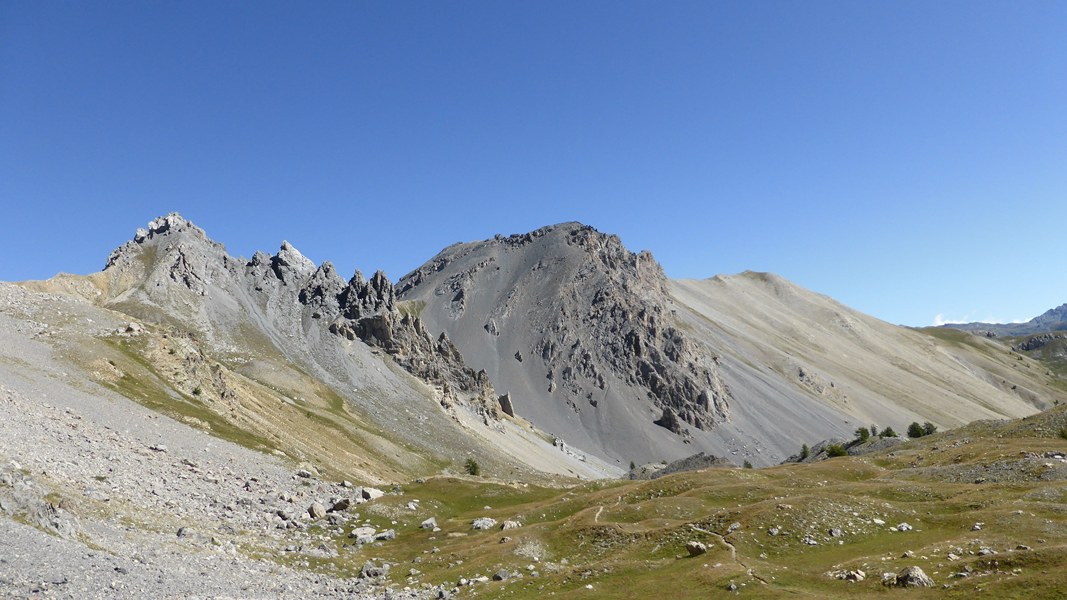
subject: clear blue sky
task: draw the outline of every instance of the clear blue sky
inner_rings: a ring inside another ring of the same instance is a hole
[[[1067,235],[1067,2],[472,2],[457,2],[0,2],[0,281],[48,277],[60,271],[87,273],[101,268],[109,252],[155,216],[178,210],[239,256],[276,248],[286,238],[316,262],[331,259],[343,274],[384,268],[394,280],[451,243],[519,232],[573,219],[619,234],[631,250],[651,249],[672,277],[703,277],[749,269],[771,271],[890,322],[922,325],[936,318],[1022,320],[1067,301]]]

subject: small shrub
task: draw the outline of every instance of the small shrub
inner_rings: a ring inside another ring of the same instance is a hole
[[[869,428],[870,436],[875,437],[873,436],[878,436],[878,429],[876,425],[872,424]]]
[[[827,447],[826,452],[829,458],[836,457],[847,456],[848,454],[847,450],[840,444],[832,444]]]
[[[810,457],[810,449],[807,444],[803,444],[801,450],[801,460],[804,460]]]
[[[748,469],[753,469],[753,465],[752,464],[749,460],[745,460],[743,464],[743,468]]]
[[[878,434],[881,438],[898,437],[897,433],[893,429],[891,426],[887,427]]]
[[[923,424],[924,435],[931,435],[937,432],[938,429],[937,426],[932,423],[928,421]]]
[[[474,476],[480,475],[480,466],[477,461],[472,458],[468,458],[465,463],[465,469],[468,474]]]
[[[634,461],[630,461],[629,466],[630,471],[634,471],[636,468]]]
[[[1062,440],[1063,439],[1067,440],[1067,427],[1060,429],[1059,436]]]
[[[193,395],[198,396],[200,396],[203,392],[202,387],[198,386],[192,391]]]
[[[870,431],[865,427],[859,427],[855,432],[856,440],[861,443],[867,442],[870,436]]]
[[[925,435],[925,431],[922,425],[917,422],[913,422],[908,426],[907,434],[909,438],[919,438]]]

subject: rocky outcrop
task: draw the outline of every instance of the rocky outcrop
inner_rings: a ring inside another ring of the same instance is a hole
[[[382,271],[377,271],[368,281],[358,270],[348,283],[335,297],[337,312],[329,326],[330,332],[354,340],[358,339],[371,346],[380,348],[393,357],[396,363],[413,375],[436,387],[441,394],[441,402],[447,409],[458,402],[465,402],[476,408],[485,418],[499,418],[499,408],[492,385],[484,371],[476,371],[466,366],[459,351],[443,333],[435,338],[428,333],[417,315],[401,311],[398,305],[394,288]]]
[[[1036,335],[1029,338],[1012,347],[1012,350],[1019,352],[1029,352],[1041,349],[1056,340],[1060,340],[1067,339],[1067,334],[1059,334],[1045,333],[1047,334]]]
[[[701,452],[691,456],[665,464],[650,464],[632,467],[628,476],[632,480],[643,480],[656,479],[664,476],[682,472],[693,471],[711,468],[732,468],[737,466],[726,459]]]
[[[426,297],[426,286],[433,285],[433,298],[450,320],[465,319],[474,299],[486,293],[486,281],[504,277],[514,278],[498,302],[481,307],[482,329],[495,338],[510,328],[532,328],[527,347],[507,351],[526,369],[544,372],[544,392],[563,398],[576,412],[586,405],[595,409],[614,384],[615,390],[635,390],[660,411],[659,419],[649,419],[678,435],[689,436],[689,428],[707,430],[728,418],[730,392],[714,364],[676,326],[672,316],[666,276],[649,252],[633,253],[626,249],[619,238],[577,223],[569,223],[450,249],[401,280],[397,287],[402,298]],[[513,261],[531,264],[529,268],[507,272]],[[540,365],[523,359],[527,350]]]

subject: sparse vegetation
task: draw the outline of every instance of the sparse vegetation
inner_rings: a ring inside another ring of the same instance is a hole
[[[476,460],[472,458],[468,458],[465,462],[465,466],[464,467],[467,474],[473,476],[479,476],[481,472],[481,468],[479,464]]]
[[[909,426],[907,432],[908,437],[913,438],[918,438],[933,434],[937,432],[937,426],[928,421],[921,425],[917,422],[912,422]]]
[[[847,456],[848,454],[847,450],[840,444],[830,444],[826,449],[827,457],[838,457]]]
[[[869,429],[861,426],[856,429],[855,433],[856,437],[855,441],[859,443],[864,443],[868,441],[871,435]]]
[[[801,460],[804,460],[810,457],[810,449],[807,444],[803,444],[801,450],[801,455],[800,453]]]
[[[743,468],[748,469],[753,469],[753,465],[752,464],[749,460],[745,460],[743,464]]]

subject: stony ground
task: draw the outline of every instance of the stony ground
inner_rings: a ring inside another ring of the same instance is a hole
[[[3,285],[0,301],[0,535],[4,541],[0,559],[0,595],[8,597],[226,597],[259,598],[306,596],[339,597],[380,597],[388,592],[374,578],[315,571],[314,559],[338,553],[338,545],[325,546],[312,531],[327,530],[334,536],[357,524],[359,503],[376,492],[341,482],[326,481],[299,465],[233,444],[162,416],[90,382],[90,378],[57,355],[47,322],[81,320],[88,333],[124,326],[122,322],[109,322],[83,303],[58,296],[48,297]],[[351,507],[314,519],[308,509],[341,507],[347,499]],[[436,594],[436,590],[393,591],[391,598]],[[360,544],[339,547],[359,563]]]

